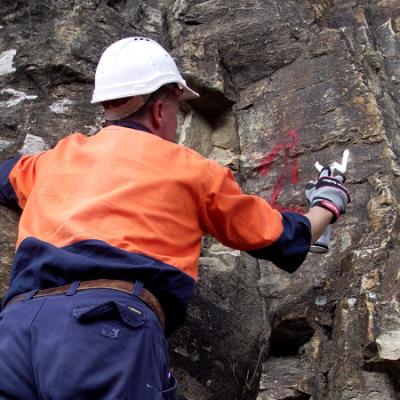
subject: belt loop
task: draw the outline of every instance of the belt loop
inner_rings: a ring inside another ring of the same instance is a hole
[[[133,293],[132,293],[133,295],[138,297],[141,293],[144,286],[144,284],[140,281],[135,281],[134,284]]]
[[[31,300],[38,291],[38,289],[33,289],[35,290],[32,290],[26,293],[23,299],[21,300],[23,301],[27,301]]]
[[[71,285],[68,290],[65,294],[67,296],[71,296],[75,294],[81,282],[79,281],[74,281]]]

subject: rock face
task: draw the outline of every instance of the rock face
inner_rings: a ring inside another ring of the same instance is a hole
[[[294,1],[162,0],[53,0],[6,2],[0,1],[0,110],[0,160],[19,152],[32,152],[54,145],[58,139],[77,129],[92,135],[101,123],[101,109],[89,104],[96,62],[104,47],[124,36],[145,35],[156,39],[172,52],[189,82],[202,96],[187,107],[181,114],[180,141],[233,169],[244,190],[262,196],[278,208],[305,210],[304,184],[316,176],[313,162],[329,163],[340,158],[345,148],[350,150],[348,181],[353,200],[346,215],[334,226],[330,250],[326,255],[310,254],[302,267],[291,276],[268,263],[223,247],[210,238],[205,238],[200,267],[200,283],[185,326],[170,341],[172,364],[180,383],[180,400],[237,399],[277,400],[394,400],[400,397],[400,326],[399,221],[398,217],[400,136],[399,84],[400,80],[400,5],[398,0],[300,0]],[[6,291],[16,234],[18,215],[0,207],[0,293]]]

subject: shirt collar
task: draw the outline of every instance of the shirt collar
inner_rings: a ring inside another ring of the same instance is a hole
[[[150,133],[152,133],[152,131],[142,124],[137,122],[131,121],[114,121],[113,120],[112,125],[116,125],[119,126],[133,129],[143,131]]]

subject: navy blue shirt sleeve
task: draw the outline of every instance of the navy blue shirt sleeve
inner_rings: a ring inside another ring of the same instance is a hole
[[[294,272],[304,261],[309,250],[311,242],[311,226],[308,218],[300,214],[292,212],[282,212],[283,232],[276,242],[269,246],[261,249],[246,251],[251,255],[257,258],[268,260],[272,262],[278,267],[290,273]]]
[[[20,208],[18,204],[18,200],[15,192],[9,180],[9,175],[14,166],[15,166],[21,157],[22,156],[18,156],[6,160],[0,164],[0,204],[4,205],[9,208],[13,209],[20,210]]]

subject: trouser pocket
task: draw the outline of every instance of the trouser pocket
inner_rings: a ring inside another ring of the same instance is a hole
[[[158,322],[147,307],[142,305],[140,301],[127,301],[116,299],[111,299],[103,302],[81,303],[72,309],[72,314],[78,323],[76,327],[77,335],[81,343],[75,342],[75,347],[80,349],[87,347],[93,357],[92,361],[85,357],[86,366],[81,367],[86,371],[92,370],[94,376],[87,378],[90,382],[101,379],[102,391],[109,391],[108,396],[97,397],[91,391],[95,390],[94,384],[88,391],[95,399],[110,400],[151,400],[176,399],[175,392],[176,388],[175,379],[167,378],[168,369],[164,335]],[[72,396],[68,398],[76,398]]]
[[[132,306],[113,301],[109,301],[101,304],[93,305],[83,305],[73,308],[73,316],[81,323],[89,323],[101,320],[119,320],[125,323],[129,328],[137,328],[143,325],[145,321],[145,317],[142,311]]]

